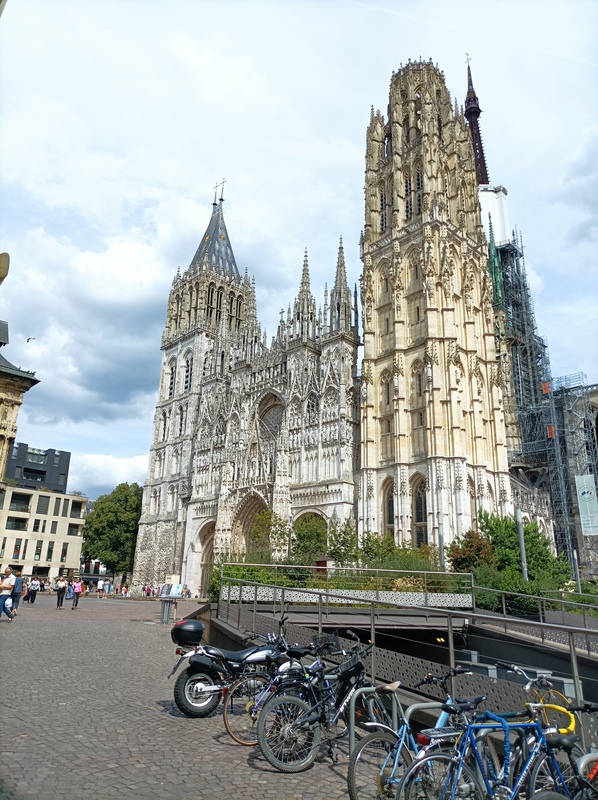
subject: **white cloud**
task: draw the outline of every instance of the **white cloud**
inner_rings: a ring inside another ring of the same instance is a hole
[[[57,447],[90,458],[96,472],[78,470],[79,488],[116,485],[120,467],[92,454],[109,453],[122,464],[144,458],[149,447],[160,360],[160,342],[170,284],[178,266],[187,268],[210,217],[214,182],[225,177],[225,218],[239,267],[255,276],[259,313],[270,334],[298,290],[304,247],[308,248],[313,290],[319,305],[334,277],[339,236],[343,236],[350,285],[359,278],[358,239],[363,223],[364,136],[372,105],[386,113],[389,78],[402,61],[431,57],[444,70],[451,95],[463,103],[466,87],[465,51],[470,52],[475,85],[483,111],[481,125],[491,179],[509,189],[510,219],[523,232],[528,272],[541,335],[548,336],[555,374],[586,370],[591,381],[598,381],[594,355],[578,346],[584,330],[594,330],[598,297],[595,255],[597,110],[589,100],[595,93],[595,35],[598,5],[580,0],[573,15],[565,4],[531,0],[490,5],[480,18],[476,3],[380,0],[369,2],[304,0],[300,3],[169,0],[85,0],[10,0],[0,23],[0,196],[3,200],[0,249],[11,252],[11,272],[0,291],[0,318],[9,320],[11,342],[2,355],[42,379],[27,395],[19,419],[19,440],[41,447]]]

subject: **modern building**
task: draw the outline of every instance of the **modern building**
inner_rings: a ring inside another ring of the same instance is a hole
[[[5,478],[15,480],[20,487],[47,490],[54,492],[66,492],[71,455],[69,452],[52,449],[43,450],[31,447],[24,443],[14,443],[6,467]]]
[[[79,573],[81,562],[82,534],[86,510],[87,498],[78,495],[58,494],[49,491],[29,490],[0,483],[0,563],[3,567],[10,566],[14,572],[22,571],[25,576],[36,574],[40,578],[54,580],[58,575],[72,576]]]

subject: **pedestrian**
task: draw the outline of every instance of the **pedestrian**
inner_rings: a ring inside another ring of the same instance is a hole
[[[97,594],[99,600],[103,597],[104,587],[104,581],[103,579],[99,579],[97,583]]]
[[[17,611],[20,603],[21,597],[25,593],[24,586],[25,582],[22,576],[22,572],[20,570],[16,573],[15,580],[15,584],[13,589],[12,598],[13,601],[12,606],[12,612],[13,616],[17,615]]]
[[[6,605],[7,601],[11,598],[16,579],[12,573],[12,569],[10,567],[6,567],[4,571],[4,577],[0,586],[0,619],[3,611],[8,618],[8,622],[12,622],[14,616]]]
[[[84,584],[80,578],[73,582],[72,588],[73,592],[73,597],[72,610],[77,610],[80,597],[84,590]]]
[[[107,598],[110,593],[111,585],[110,580],[106,579],[104,583],[104,597]]]
[[[71,578],[68,582],[66,593],[66,598],[64,598],[68,600],[72,599],[73,593],[73,581]]]
[[[36,575],[34,575],[28,586],[29,602],[32,605],[35,601],[38,591],[40,591],[40,582]]]
[[[63,607],[63,603],[67,587],[68,587],[68,581],[63,577],[59,577],[56,584],[57,602],[56,609],[60,611]]]

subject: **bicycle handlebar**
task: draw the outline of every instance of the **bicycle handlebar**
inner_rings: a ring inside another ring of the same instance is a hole
[[[532,713],[537,710],[548,709],[554,710],[566,716],[569,720],[569,726],[558,728],[558,733],[565,734],[573,733],[576,725],[576,720],[574,714],[564,707],[552,704],[536,703],[525,703],[526,708],[529,708]]]

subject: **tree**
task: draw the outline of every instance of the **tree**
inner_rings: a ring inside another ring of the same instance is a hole
[[[496,568],[497,562],[490,541],[478,530],[471,529],[465,533],[463,537],[456,537],[447,549],[453,571],[466,573],[471,572],[483,565]]]
[[[353,564],[357,558],[357,549],[358,545],[357,532],[353,520],[349,518],[340,527],[337,523],[331,525],[329,534],[328,547],[328,556],[332,559],[340,566],[347,566]]]
[[[247,550],[248,561],[254,558],[262,563],[268,563],[287,553],[290,533],[289,526],[276,514],[268,509],[264,510],[255,514],[248,533]]]
[[[323,518],[315,514],[308,514],[295,521],[292,542],[292,559],[295,563],[303,565],[311,564],[316,558],[325,555],[327,551],[327,523]]]
[[[98,559],[106,565],[109,570],[115,573],[125,573],[132,570],[137,537],[138,525],[141,514],[142,488],[136,483],[121,483],[109,494],[100,496],[94,503],[93,510],[86,519],[83,534],[83,545],[82,550],[84,559]]]

